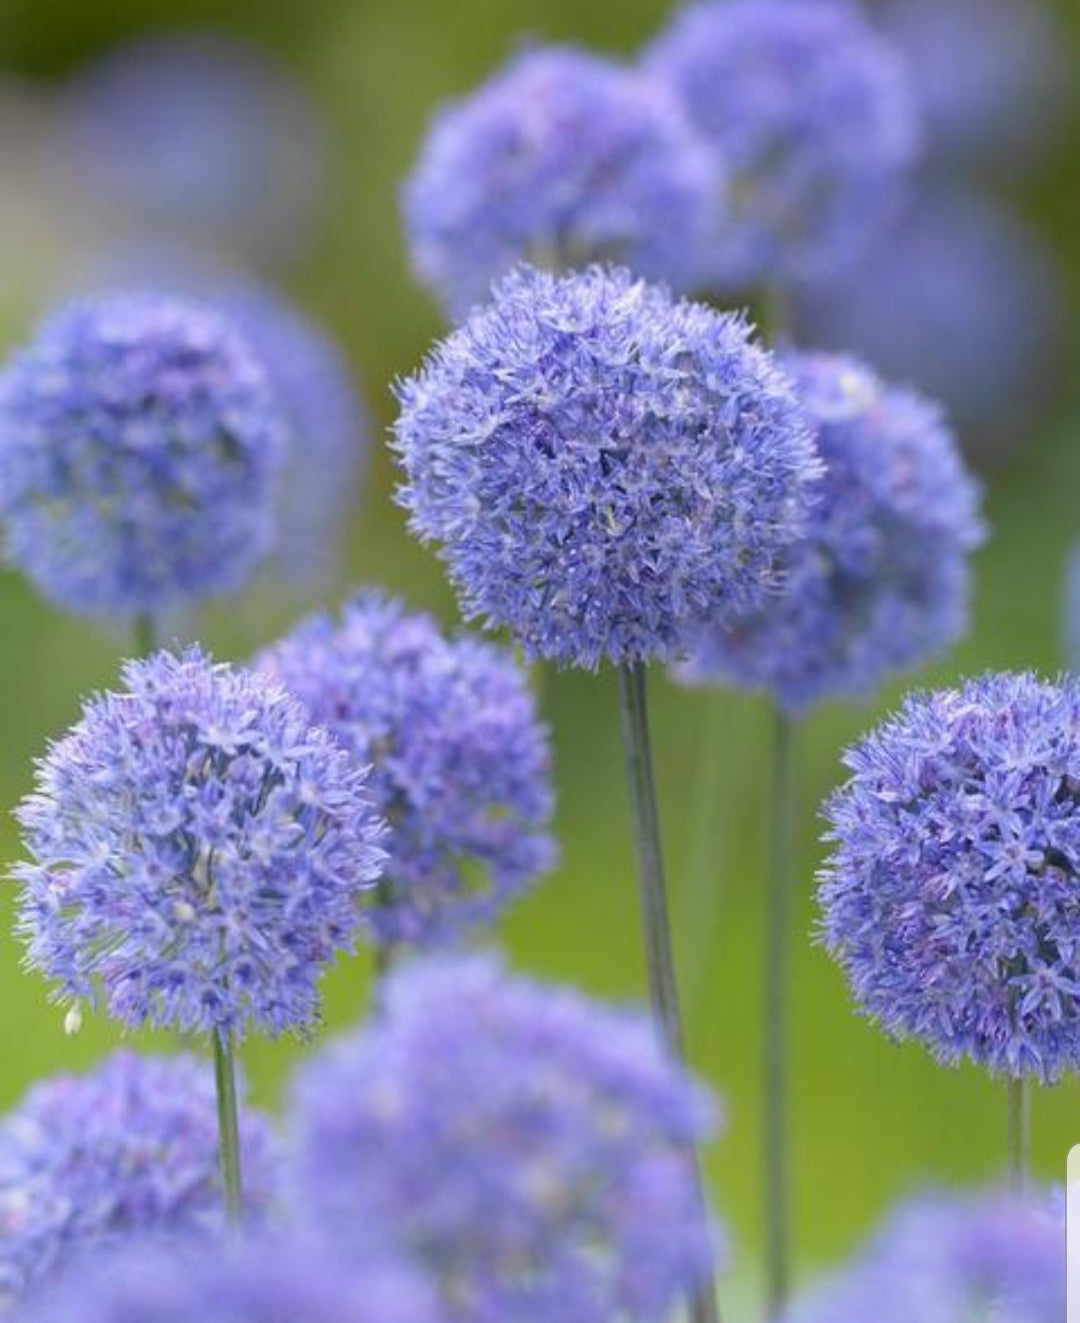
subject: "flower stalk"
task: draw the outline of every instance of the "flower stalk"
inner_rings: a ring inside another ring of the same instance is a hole
[[[238,1109],[233,1041],[231,1033],[218,1029],[212,1033],[217,1098],[221,1171],[227,1220],[234,1226],[240,1222],[242,1214],[242,1179]]]

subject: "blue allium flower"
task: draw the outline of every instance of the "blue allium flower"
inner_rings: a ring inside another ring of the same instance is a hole
[[[212,1068],[192,1056],[145,1057],[124,1051],[112,1055],[87,1076],[57,1076],[33,1087],[14,1111],[0,1119],[0,1308],[24,1296],[90,1253],[132,1238],[209,1238],[222,1232],[224,1198],[220,1187],[217,1114]],[[243,1130],[246,1199],[252,1213],[266,1207],[273,1194],[277,1174],[268,1124],[258,1113],[245,1108]]]
[[[628,1320],[665,1320],[678,1295],[708,1279],[712,1256],[691,1169],[690,1147],[710,1129],[708,1103],[668,1056],[647,1021],[598,1006],[575,992],[508,978],[491,958],[473,960],[412,962],[389,981],[383,1016],[359,1035],[339,1042],[302,1072],[294,1117],[298,1150],[297,1207],[331,1232],[362,1242],[368,1225],[376,1225],[435,1280],[453,1317],[476,1323]]]
[[[548,829],[553,804],[548,741],[525,677],[509,653],[474,639],[445,640],[431,617],[406,612],[401,605],[370,592],[345,604],[340,624],[325,614],[305,622],[260,659],[260,667],[304,702],[313,720],[323,725],[372,772],[370,785],[378,811],[390,822],[389,863],[371,919],[376,938],[385,942],[430,945],[453,939],[463,929],[492,921],[502,908],[554,863],[555,848]]]
[[[1066,1308],[1065,1240],[1063,1219],[1043,1208],[995,1194],[974,1196],[924,1196],[899,1208],[852,1265],[834,1275],[791,1306],[782,1323],[910,1323],[913,1319],[944,1323],[983,1319],[1014,1323],[1062,1323]]]
[[[849,357],[790,352],[782,361],[798,388],[826,468],[820,502],[813,508],[807,536],[789,552],[785,593],[729,627],[702,631],[681,674],[691,682],[725,679],[771,691],[785,709],[796,712],[825,697],[869,694],[892,674],[924,662],[956,640],[966,627],[970,592],[969,554],[981,539],[978,489],[964,468],[953,437],[937,408],[910,391],[888,387],[871,371]]]
[[[1053,395],[1062,360],[1063,326],[1060,273],[1040,237],[1007,211],[974,191],[937,186],[923,190],[916,204],[904,210],[866,259],[798,291],[796,317],[801,337],[819,348],[858,352],[895,380],[912,382],[944,403],[964,439],[983,448],[1022,445]]]
[[[115,231],[205,245],[241,256],[271,262],[294,256],[308,245],[321,219],[326,192],[327,140],[315,107],[289,73],[259,49],[215,31],[194,29],[145,34],[113,48],[77,72],[60,99],[58,156],[73,175],[81,207],[99,211]]]
[[[261,365],[225,321],[201,305],[147,294],[125,294],[73,304],[46,321],[33,342],[14,357],[0,376],[0,522],[5,523],[10,554],[47,596],[71,610],[102,616],[156,613],[175,604],[237,588],[267,550],[273,538],[277,470],[283,454],[285,425]]]
[[[200,1255],[166,1256],[156,1245],[135,1244],[87,1263],[42,1297],[28,1314],[27,1323],[194,1323],[195,1319],[216,1323],[441,1323],[443,1317],[432,1292],[422,1278],[390,1260],[369,1252],[360,1260],[345,1261],[323,1246],[293,1234],[287,1239],[261,1236],[245,1244],[208,1248]]]
[[[973,167],[995,172],[1025,170],[1044,159],[1068,104],[1071,61],[1068,38],[1052,5],[1038,0],[888,0],[877,11],[887,32],[904,55],[924,118],[926,150],[935,165]]]
[[[778,585],[777,562],[800,533],[819,465],[791,385],[740,318],[669,298],[664,290],[600,268],[561,277],[522,268],[497,286],[494,300],[437,348],[421,372],[398,388],[402,406],[395,442],[408,479],[400,498],[421,538],[438,543],[467,614],[512,629],[529,655],[594,669],[604,657],[618,664],[671,656],[686,626],[698,619],[724,620],[757,604]]]
[[[39,766],[36,790],[17,811],[33,862],[22,865],[19,929],[28,946],[28,963],[57,984],[58,997],[102,1000],[110,1014],[131,1026],[147,1022],[188,1031],[301,1030],[316,1015],[318,976],[336,953],[352,949],[362,920],[359,898],[382,871],[381,826],[369,802],[364,769],[321,728],[313,727],[303,706],[269,679],[217,665],[194,648],[178,658],[165,652],[124,667],[124,690],[94,699],[70,734],[53,745]]]
[[[567,269],[603,259],[621,261],[642,275],[687,287],[694,282],[708,226],[721,191],[721,171],[669,92],[644,74],[578,49],[558,48],[526,51],[472,96],[440,112],[404,192],[404,206],[416,270],[458,316],[487,296],[492,280],[505,275],[520,259]]]
[[[852,776],[826,806],[835,847],[822,875],[823,936],[845,971],[859,1006],[896,1037],[916,1037],[944,1064],[968,1058],[998,1073],[1050,1082],[1080,1065],[1080,892],[1076,880],[1080,849],[1080,683],[1049,684],[1027,674],[992,674],[951,689],[910,697],[901,711],[846,756]]]
[[[647,68],[673,89],[729,174],[729,195],[715,235],[711,272],[713,282],[727,289],[783,280],[847,264],[887,218],[897,187],[915,156],[918,136],[914,102],[900,58],[851,0],[707,0],[686,7],[646,53]]]

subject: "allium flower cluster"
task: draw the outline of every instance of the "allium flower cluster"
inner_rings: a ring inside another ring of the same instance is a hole
[[[468,98],[443,109],[434,122],[419,161],[404,190],[404,209],[416,270],[458,317],[487,296],[491,283],[522,260],[564,269],[603,260],[623,262],[641,275],[681,286],[692,285],[710,220],[721,191],[721,173],[669,91],[640,72],[575,48],[528,50]]]
[[[131,1026],[147,1022],[188,1031],[303,1030],[317,1013],[319,976],[336,953],[352,949],[362,921],[359,896],[376,882],[382,867],[381,826],[369,800],[364,769],[322,729],[313,726],[302,704],[266,678],[214,664],[195,648],[178,657],[163,652],[124,667],[124,690],[94,699],[70,733],[54,745],[39,766],[36,791],[17,810],[32,861],[20,866],[19,930],[28,944],[28,963],[56,982],[58,997],[102,1000],[111,1015]]]
[[[1080,1065],[1080,887],[1080,685],[1072,680],[1049,684],[1027,674],[995,674],[949,689],[909,698],[902,711],[846,755],[853,776],[826,805],[834,849],[822,875],[823,937],[843,968],[859,1006],[894,1036],[919,1038],[943,1064],[967,1058],[1012,1078],[1031,1076],[1048,1083]]]
[[[258,665],[304,703],[314,721],[324,726],[372,772],[369,784],[378,811],[391,825],[386,845],[390,859],[370,921],[377,941],[427,946],[451,940],[468,928],[488,921],[554,863],[555,848],[548,829],[553,804],[548,741],[525,676],[509,653],[466,636],[449,642],[429,616],[408,613],[400,604],[369,592],[345,604],[339,624],[326,614],[310,619],[259,659]]]
[[[941,1196],[923,1197],[899,1208],[856,1261],[790,1308],[783,1323],[908,1323],[914,1319],[950,1323],[971,1319],[998,1319],[1012,1323],[1061,1323],[1066,1309],[1064,1222],[1047,1209],[996,1195],[972,1197]]]
[[[212,1071],[192,1056],[144,1057],[125,1051],[110,1056],[89,1076],[58,1076],[33,1087],[15,1111],[0,1119],[0,1309],[70,1269],[92,1250],[96,1255],[126,1239],[210,1237],[221,1233],[223,1200],[219,1172],[217,1116]],[[276,1175],[268,1124],[258,1113],[245,1108],[243,1131],[246,1199],[250,1211],[256,1212],[272,1198]]]
[[[781,362],[795,382],[816,438],[826,475],[805,536],[788,554],[784,595],[724,629],[704,629],[699,635],[681,675],[694,683],[722,678],[769,690],[786,710],[798,711],[826,697],[868,694],[891,675],[926,661],[957,639],[966,627],[970,592],[969,554],[981,539],[978,488],[966,471],[954,439],[937,408],[911,391],[887,386],[871,371],[849,357],[791,352]]]
[[[398,388],[402,407],[395,442],[408,479],[400,497],[416,534],[438,544],[467,614],[513,630],[528,655],[584,667],[670,657],[689,624],[704,619],[723,621],[752,608],[778,586],[778,561],[801,532],[819,465],[792,387],[741,319],[691,303],[671,301],[664,290],[600,268],[561,277],[522,268],[497,285],[493,302],[437,347],[421,372]]]
[[[507,978],[493,960],[413,963],[389,981],[384,1015],[360,1036],[340,1041],[301,1075],[296,1111],[299,1205],[329,1230],[363,1236],[366,1224],[380,1228],[437,1282],[451,1316],[475,1323],[543,1323],[554,1318],[600,1323],[613,1318],[652,1323],[667,1318],[677,1296],[707,1279],[712,1257],[692,1174],[690,1146],[710,1129],[707,1102],[669,1057],[646,1021],[597,1006],[576,993]],[[369,1216],[358,1222],[357,1203],[367,1201]]]
[[[237,588],[273,542],[277,471],[283,455],[284,425],[275,397],[259,363],[226,322],[198,303],[134,292],[75,303],[47,320],[32,343],[14,356],[0,376],[0,514],[11,555],[49,598],[72,610],[98,616],[132,616]]]
[[[320,220],[326,191],[326,134],[315,107],[286,71],[255,46],[223,36],[220,31],[194,30],[146,34],[115,47],[77,72],[60,100],[61,161],[71,170],[82,207],[100,211],[113,228],[223,250],[258,261],[280,261],[304,249]]]
[[[306,1240],[291,1236],[287,1242],[279,1238],[260,1238],[239,1246],[209,1248],[199,1258],[168,1256],[152,1245],[136,1244],[92,1262],[68,1276],[30,1311],[28,1323],[192,1323],[196,1320],[211,1320],[215,1323],[397,1323],[440,1323],[442,1316],[430,1289],[419,1276],[379,1256],[346,1262]]]
[[[916,204],[904,210],[867,258],[823,280],[809,283],[798,292],[796,317],[801,336],[819,348],[858,352],[893,379],[913,382],[945,404],[966,442],[1003,448],[1022,444],[1054,391],[1062,367],[1063,325],[1060,272],[1039,236],[1010,213],[974,191],[937,186],[923,190]]]
[[[720,216],[710,266],[712,282],[726,289],[787,280],[847,264],[886,219],[898,185],[915,156],[919,136],[913,98],[899,57],[851,0],[707,0],[686,7],[646,53],[647,68],[672,88],[726,170],[730,181],[726,208]]]

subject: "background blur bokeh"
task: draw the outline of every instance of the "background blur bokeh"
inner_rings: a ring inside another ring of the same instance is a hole
[[[381,437],[394,412],[389,383],[412,368],[442,323],[433,305],[409,274],[395,197],[435,104],[476,84],[524,38],[573,40],[628,53],[664,22],[665,0],[211,0],[0,0],[0,345],[22,339],[43,304],[116,240],[118,220],[91,199],[100,159],[87,150],[63,179],[59,99],[82,66],[126,38],[160,27],[208,27],[257,44],[293,77],[325,125],[324,159],[303,185],[326,196],[294,223],[313,229],[257,256],[304,308],[324,320],[346,346],[377,423],[375,451],[352,526],[348,582],[379,582],[453,621],[455,605],[434,558],[413,543],[391,498],[393,474]],[[672,878],[676,892],[697,859],[710,856],[719,900],[714,921],[677,906],[694,1061],[728,1099],[731,1125],[709,1159],[717,1196],[748,1262],[757,1245],[759,943],[765,822],[762,792],[766,707],[754,699],[681,692],[657,675],[654,723]],[[841,977],[808,939],[798,951],[796,1017],[797,1212],[802,1251],[813,1262],[837,1256],[855,1242],[893,1198],[931,1180],[969,1181],[993,1177],[1004,1153],[1005,1092],[974,1071],[940,1072],[918,1048],[897,1049],[851,1014]],[[1056,257],[1055,289],[1064,310],[1060,384],[1038,410],[1016,409],[982,449],[992,539],[979,557],[975,632],[930,680],[991,667],[1060,667],[1062,573],[1068,547],[1080,533],[1080,356],[1068,329],[1080,308],[1080,122],[1065,118],[1047,143],[1018,145],[1022,167],[1000,171],[991,187],[1040,232]],[[513,911],[503,936],[516,961],[531,969],[615,996],[639,996],[642,976],[611,677],[538,676],[557,743],[563,869]],[[0,858],[15,859],[18,839],[6,813],[29,785],[32,757],[76,715],[80,696],[110,681],[128,641],[52,611],[13,573],[0,582]],[[100,1019],[68,1039],[39,979],[20,970],[20,949],[9,932],[10,887],[0,914],[0,1102],[7,1106],[36,1075],[93,1059],[116,1034]],[[811,718],[805,733],[800,928],[811,931],[819,802],[840,774],[839,751],[876,713],[832,708]],[[218,654],[241,657],[270,638],[302,607],[263,586],[255,598],[216,609],[198,628]],[[1045,1179],[1063,1179],[1066,1150],[1080,1139],[1080,1087],[1070,1084],[1036,1098],[1036,1164]],[[346,1024],[364,1008],[369,965],[364,957],[334,971],[326,999],[329,1026]],[[254,1043],[244,1053],[257,1094],[273,1101],[300,1046]],[[704,732],[724,743],[727,765],[719,781],[704,785],[697,772]],[[1080,7],[1059,0],[1061,30],[1080,43]],[[713,796],[704,835],[693,833],[701,795]],[[1080,82],[1080,54],[1064,66],[1065,82]]]

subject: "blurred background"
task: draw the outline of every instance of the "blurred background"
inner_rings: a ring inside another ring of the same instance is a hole
[[[137,248],[207,253],[273,282],[340,341],[371,415],[372,449],[349,519],[346,564],[307,586],[267,578],[252,594],[175,629],[204,637],[219,656],[242,658],[318,601],[335,601],[348,585],[377,582],[453,622],[456,608],[435,559],[411,540],[392,498],[394,475],[384,444],[394,378],[412,370],[443,322],[410,273],[396,198],[436,105],[473,87],[525,39],[571,41],[629,55],[666,20],[665,0],[229,0],[0,0],[0,348],[23,340],[43,308]],[[1080,296],[1080,12],[1074,0],[895,0],[877,10],[913,54],[928,113],[928,151],[912,203],[877,261],[800,303],[805,335],[869,350],[882,367],[943,394],[987,487],[992,539],[979,557],[974,629],[968,641],[920,684],[993,667],[1062,667],[1064,564],[1080,528],[1080,350],[1073,330]],[[852,1014],[840,975],[810,939],[821,800],[841,775],[840,750],[896,700],[897,687],[873,709],[827,708],[805,723],[795,1050],[797,1217],[806,1262],[820,1264],[851,1248],[893,1199],[929,1183],[993,1179],[1004,1155],[1005,1093],[974,1071],[939,1072],[918,1048],[896,1048]],[[745,1265],[757,1251],[759,928],[763,897],[765,704],[748,697],[685,693],[656,675],[655,738],[694,1064],[727,1098],[730,1128],[710,1154],[710,1177]],[[611,997],[639,998],[643,979],[611,676],[537,675],[556,738],[563,868],[513,911],[501,937],[519,965]],[[77,715],[80,696],[111,682],[130,641],[50,610],[16,574],[0,575],[0,857],[19,856],[9,810],[29,786],[33,757]],[[93,1018],[71,1039],[10,933],[11,886],[0,892],[0,1100],[8,1106],[35,1076],[92,1061],[116,1037],[113,1027]],[[1066,1151],[1080,1140],[1080,1086],[1042,1092],[1035,1102],[1035,1160],[1041,1178],[1063,1181]],[[255,1094],[274,1103],[302,1043],[250,1043],[243,1052]],[[325,1011],[331,1029],[365,1012],[370,968],[364,955],[332,973]],[[723,774],[703,781],[701,743],[707,733],[727,750]],[[708,867],[716,905],[687,902],[687,878]]]

